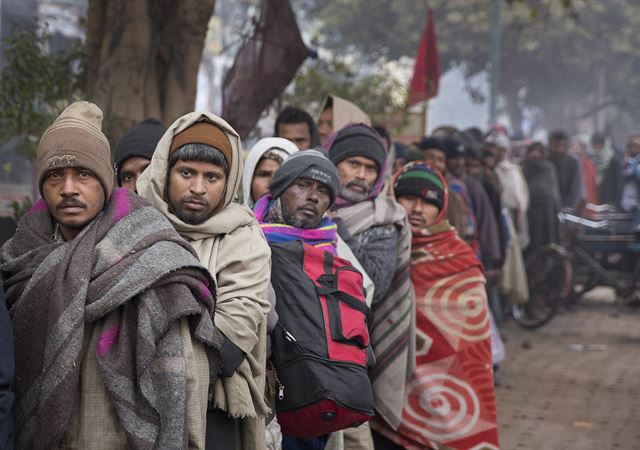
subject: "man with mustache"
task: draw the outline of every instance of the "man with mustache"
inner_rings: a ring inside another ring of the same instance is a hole
[[[486,448],[498,448],[495,395],[491,368],[490,319],[481,264],[470,247],[462,241],[446,219],[449,193],[445,178],[432,166],[419,162],[411,162],[393,177],[393,185],[396,198],[407,212],[412,230],[411,278],[418,300],[415,313],[417,320],[417,364],[413,373],[401,423],[395,430],[385,424],[376,423],[376,429],[386,438],[385,445],[376,445],[376,450],[402,450],[408,448],[444,448],[458,450]],[[428,406],[416,409],[415,404]]]
[[[374,326],[372,332],[372,345],[378,361],[370,372],[374,393],[374,404],[377,417],[394,428],[400,424],[406,382],[413,368],[415,344],[414,298],[408,269],[411,247],[411,234],[405,211],[392,197],[380,195],[384,184],[386,150],[377,132],[365,124],[353,124],[347,126],[328,138],[324,145],[338,170],[340,181],[339,193],[333,209],[340,236],[345,240],[374,282],[376,290],[373,300]]]
[[[223,364],[218,373],[219,377],[210,391],[207,415],[206,447],[218,450],[235,449],[265,449],[265,419],[268,409],[264,399],[266,352],[266,317],[271,307],[266,295],[270,272],[270,250],[252,212],[246,206],[233,202],[242,175],[241,141],[235,130],[220,117],[204,112],[193,112],[180,117],[168,129],[160,140],[148,168],[137,181],[137,192],[149,201],[168,218],[180,235],[188,241],[195,250],[201,262],[209,269],[217,288],[215,325],[221,331]]]
[[[82,101],[71,104],[42,135],[37,152],[37,176],[42,197],[22,219],[17,233],[0,250],[0,270],[13,323],[15,348],[14,416],[16,449],[58,449],[151,448],[182,449],[203,447],[210,370],[220,365],[219,350],[222,338],[212,323],[215,301],[211,277],[186,242],[182,240],[165,217],[128,189],[113,189],[114,175],[109,144],[101,130],[102,112],[95,104]],[[210,349],[211,358],[207,360],[205,349]]]
[[[336,224],[325,214],[337,198],[339,186],[338,174],[333,163],[319,151],[313,149],[296,153],[289,157],[275,173],[270,186],[270,193],[260,199],[254,207],[255,215],[269,243],[273,243],[299,240],[330,252],[348,261],[363,274],[363,285],[367,294],[367,301],[369,305],[374,295],[374,285],[351,250],[338,235]],[[326,437],[304,440],[285,437],[283,449],[312,448],[324,445]],[[357,434],[371,437],[368,425],[366,423],[357,428]],[[338,442],[342,441],[341,433],[331,439]],[[278,300],[274,298],[272,303]]]

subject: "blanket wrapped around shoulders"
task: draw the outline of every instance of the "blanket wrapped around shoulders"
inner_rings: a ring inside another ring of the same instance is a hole
[[[411,278],[415,289],[417,325],[416,336],[416,367],[409,382],[401,424],[395,431],[378,423],[375,428],[390,439],[408,449],[436,448],[461,450],[498,448],[498,439],[493,379],[488,306],[481,264],[469,246],[463,242],[447,221],[425,228],[413,228],[411,267]]]
[[[373,306],[374,321],[371,339],[376,358],[376,365],[369,371],[374,393],[374,403],[376,414],[392,427],[397,427],[400,423],[406,383],[415,366],[415,343],[413,338],[415,331],[415,301],[409,273],[411,238],[411,233],[405,211],[392,197],[378,196],[374,200],[361,202],[352,206],[338,209],[334,218],[342,224],[342,238],[347,241],[358,234],[373,227],[394,225],[398,231],[398,247],[396,257],[396,269],[392,276],[391,284],[382,302]]]
[[[16,426],[16,449],[51,448],[59,442],[68,426],[77,397],[85,327],[95,322],[101,328],[96,351],[101,377],[125,433],[129,447],[135,449],[161,448],[165,449],[186,448],[187,433],[186,392],[186,370],[182,354],[178,319],[188,318],[193,338],[205,344],[212,354],[218,354],[221,338],[212,321],[215,305],[214,283],[191,249],[164,217],[144,200],[126,189],[117,189],[108,200],[104,210],[70,242],[56,242],[53,238],[55,231],[46,203],[41,200],[23,217],[16,235],[0,249],[0,268],[14,325],[16,368],[14,417]],[[210,364],[219,363],[219,358],[210,358]],[[210,373],[215,374],[218,367],[210,367]]]

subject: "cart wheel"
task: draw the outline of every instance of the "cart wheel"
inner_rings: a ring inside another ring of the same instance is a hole
[[[512,316],[515,322],[520,326],[527,329],[536,329],[549,322],[558,310],[563,297],[566,291],[571,275],[566,254],[555,246],[547,246],[536,250],[526,258],[525,264],[530,294],[528,303],[512,305]]]

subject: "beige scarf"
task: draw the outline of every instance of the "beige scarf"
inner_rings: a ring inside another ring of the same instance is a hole
[[[140,195],[146,198],[167,217],[176,229],[194,248],[202,264],[209,269],[217,285],[217,303],[215,324],[223,334],[242,350],[247,356],[233,376],[219,379],[214,386],[212,402],[215,406],[228,412],[231,417],[242,419],[242,448],[264,448],[264,418],[268,412],[264,397],[266,354],[266,315],[271,308],[265,295],[270,275],[270,250],[253,214],[248,208],[232,202],[240,181],[242,162],[240,155],[240,139],[231,126],[214,114],[203,112],[194,112],[179,119],[169,128],[158,144],[149,167],[138,180],[137,189]],[[204,120],[211,122],[224,130],[232,145],[232,154],[224,201],[224,208],[200,225],[186,224],[170,212],[164,197],[168,168],[169,149],[174,135],[195,123]]]

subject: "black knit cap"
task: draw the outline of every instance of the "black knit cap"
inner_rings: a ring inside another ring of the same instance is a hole
[[[134,156],[145,158],[150,160],[159,141],[167,129],[158,119],[152,118],[147,118],[130,129],[119,141],[115,149],[115,167],[117,176],[119,180],[119,173],[124,162],[129,158]]]
[[[369,126],[361,124],[345,127],[338,133],[329,151],[329,157],[336,166],[342,161],[350,157],[359,156],[370,159],[375,162],[380,175],[386,156],[386,152],[379,134]]]
[[[330,189],[331,204],[334,203],[338,193],[339,185],[339,180],[337,170],[334,164],[321,152],[315,149],[311,149],[294,153],[294,154],[285,160],[275,173],[272,179],[269,190],[273,198],[277,198],[290,186],[299,178],[307,178],[324,184]]]
[[[437,149],[445,153],[445,147],[442,139],[435,137],[423,137],[420,141],[415,144],[419,149],[424,151],[431,148],[433,149]]]
[[[434,205],[440,210],[443,208],[445,199],[445,187],[439,176],[430,167],[420,164],[412,167],[398,177],[394,185],[394,191],[396,198],[403,196],[412,196],[421,198]]]
[[[463,142],[457,138],[451,137],[446,137],[443,142],[444,142],[446,158],[449,159],[459,157],[464,157],[466,153],[466,148]]]

